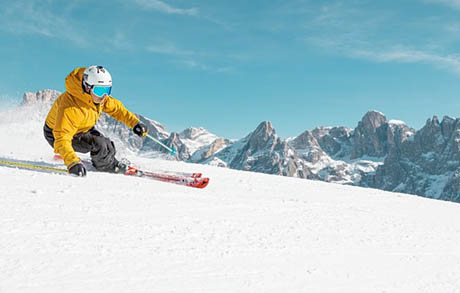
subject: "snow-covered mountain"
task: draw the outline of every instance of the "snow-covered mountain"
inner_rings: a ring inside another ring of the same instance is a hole
[[[23,99],[21,103],[21,105],[26,105],[49,104],[53,102],[61,94],[60,92],[55,90],[48,89],[46,90],[41,90],[37,92],[33,93],[34,92],[28,92],[24,93]]]
[[[168,146],[174,146],[178,151],[175,156],[176,160],[212,165],[234,169],[318,180],[415,194],[427,197],[460,202],[460,119],[445,117],[440,124],[436,116],[425,127],[417,131],[398,120],[388,120],[383,113],[376,111],[368,111],[354,129],[343,127],[318,127],[310,131],[306,130],[296,137],[284,139],[278,136],[272,124],[268,121],[261,122],[255,130],[242,139],[234,140],[219,137],[202,128],[189,128],[179,133],[169,133],[161,123],[139,115],[140,119],[149,127],[151,135],[159,139]],[[98,128],[115,141],[117,146],[132,153],[141,154],[148,157],[158,157],[169,158],[160,146],[148,140],[143,140],[134,135],[130,129],[105,114],[98,123]],[[23,106],[44,108],[60,94],[55,91],[48,90],[35,93],[25,93]]]
[[[204,146],[208,146],[212,144],[218,137],[214,134],[211,133],[202,127],[198,128],[191,127],[186,129],[179,134],[180,139],[188,148],[191,154],[195,153],[198,150]]]
[[[391,149],[383,164],[377,170],[374,187],[389,190],[423,195],[429,197],[460,202],[460,120],[445,116],[441,123],[436,116],[427,121],[425,126],[414,134],[403,140],[400,146]]]
[[[168,160],[146,158],[121,143],[117,152],[146,169],[202,172],[211,178],[209,186],[201,190],[139,178],[90,171],[86,179],[4,167],[0,166],[0,292],[274,292],[457,292],[460,287],[460,205],[403,194],[309,180],[234,170]],[[0,157],[17,159],[64,167],[52,160],[53,151],[42,137],[43,118],[50,106],[25,105],[18,108],[0,111]],[[279,138],[270,123],[264,122],[253,133],[221,150],[233,158],[230,163],[240,164],[248,160],[248,169],[262,168],[273,159],[279,171],[288,172],[294,168],[283,164],[287,152],[297,160],[294,147]],[[341,148],[350,149],[346,141],[347,131],[323,129],[320,137],[311,131],[320,146],[328,140],[325,135],[337,138]],[[341,152],[338,147],[321,148],[330,159]],[[439,124],[447,138],[454,127],[451,123]],[[153,121],[164,139],[171,137]],[[420,133],[420,138],[410,138],[418,145],[424,135]],[[272,156],[264,154],[265,150],[272,150]]]
[[[292,148],[276,134],[275,130],[270,122],[266,121],[260,124],[255,130],[244,138],[239,140],[217,153],[212,157],[207,160],[212,164],[216,164],[234,169],[295,177],[306,178],[310,174],[302,172],[303,161],[298,158],[293,148]]]

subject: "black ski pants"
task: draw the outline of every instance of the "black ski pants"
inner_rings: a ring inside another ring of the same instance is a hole
[[[73,137],[72,146],[75,152],[84,153],[90,153],[93,166],[100,171],[113,172],[116,164],[118,163],[115,158],[116,150],[113,142],[109,138],[105,137],[97,130],[94,127],[87,132],[77,134]],[[45,124],[44,127],[44,137],[53,149],[55,140],[53,133],[53,130]]]

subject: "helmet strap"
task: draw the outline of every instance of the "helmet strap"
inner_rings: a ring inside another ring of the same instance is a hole
[[[82,87],[84,92],[88,94],[91,94],[91,90],[93,86],[92,86],[88,84],[83,80],[82,83]]]

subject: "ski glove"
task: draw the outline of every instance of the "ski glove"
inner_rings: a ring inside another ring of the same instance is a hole
[[[148,130],[147,126],[142,123],[139,123],[134,126],[133,131],[135,134],[141,137],[143,137],[147,135],[148,134]]]
[[[73,175],[80,177],[85,177],[87,173],[86,168],[80,163],[76,163],[76,164],[72,166],[69,170],[69,172],[72,176]]]

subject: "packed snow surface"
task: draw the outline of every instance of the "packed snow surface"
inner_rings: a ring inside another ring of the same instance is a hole
[[[140,158],[120,150],[121,154],[147,169],[200,171],[211,178],[209,186],[201,190],[139,178],[91,172],[85,178],[0,167],[0,292],[460,292],[460,205],[413,196],[306,180],[230,170],[211,166],[188,164],[181,162]],[[21,117],[1,112],[0,131],[3,138],[0,144],[0,157],[51,163],[52,151],[42,137],[42,124],[30,115]]]

